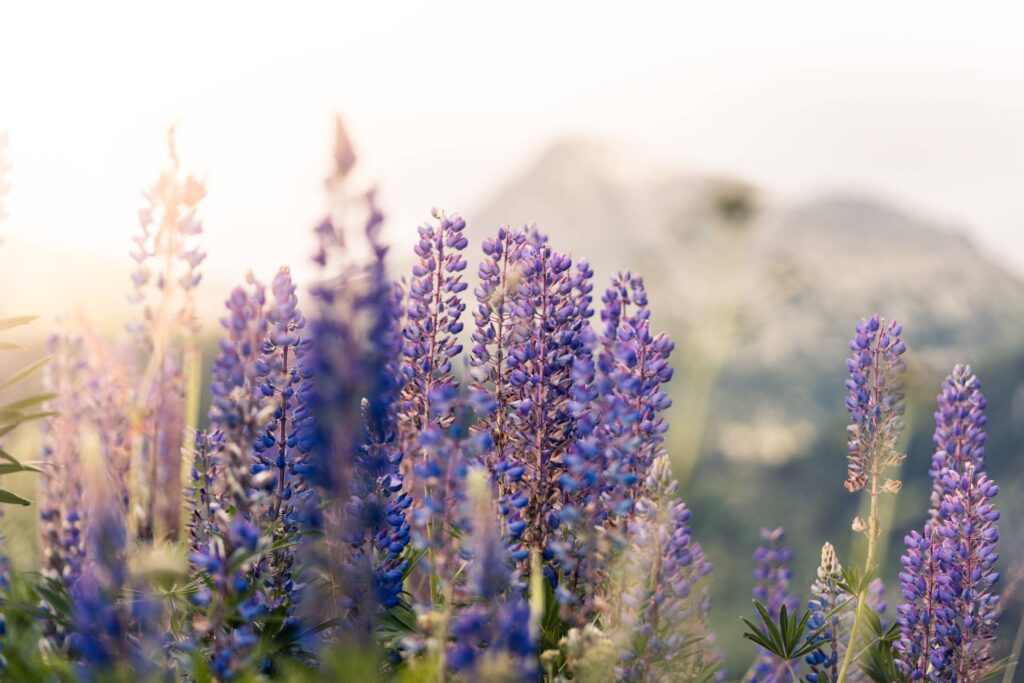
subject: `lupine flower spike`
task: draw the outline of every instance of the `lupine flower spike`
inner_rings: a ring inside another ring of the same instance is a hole
[[[754,555],[755,563],[753,596],[764,605],[772,619],[778,619],[783,605],[791,615],[797,606],[797,598],[789,593],[789,585],[792,578],[792,552],[785,544],[785,530],[780,527],[773,529],[762,529],[760,533],[764,544],[758,547]],[[785,663],[767,651],[763,651],[755,665],[753,680],[759,683],[784,683],[790,680]]]
[[[141,438],[142,473],[136,489],[141,503],[133,508],[141,513],[134,526],[140,537],[147,538],[177,534],[180,519],[181,449],[186,418],[184,405],[186,374],[195,362],[194,335],[198,328],[192,294],[201,279],[199,267],[206,257],[196,244],[196,236],[202,232],[202,225],[196,217],[198,204],[205,195],[204,185],[190,175],[181,179],[172,128],[168,136],[171,166],[145,194],[146,206],[139,211],[140,233],[133,238],[136,249],[130,254],[137,265],[132,274],[133,291],[130,300],[143,306],[143,321],[132,328],[148,363],[139,387],[139,399],[147,408]]]

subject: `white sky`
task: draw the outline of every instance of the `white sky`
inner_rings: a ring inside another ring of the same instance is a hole
[[[364,3],[16,3],[0,4],[0,127],[11,135],[11,218],[0,230],[11,244],[33,242],[83,253],[126,254],[141,190],[155,179],[164,157],[164,130],[179,121],[178,147],[185,165],[207,180],[210,196],[204,203],[209,271],[218,282],[238,279],[251,264],[267,276],[281,262],[305,262],[308,229],[321,212],[334,110],[345,114],[366,174],[380,182],[392,229],[408,234],[435,204],[453,210],[472,207],[558,135],[577,134],[608,138],[685,168],[738,173],[788,198],[839,187],[871,190],[973,230],[987,251],[1024,272],[1024,39],[1024,13],[1010,3],[920,2],[622,2]],[[5,264],[5,268],[38,268],[40,264]]]

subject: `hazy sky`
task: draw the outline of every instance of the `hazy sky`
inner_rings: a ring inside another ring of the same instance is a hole
[[[11,137],[11,218],[1,230],[12,247],[27,241],[83,252],[126,253],[142,189],[154,180],[164,158],[164,130],[177,121],[182,162],[207,180],[210,194],[204,205],[210,271],[216,280],[238,279],[250,264],[266,275],[280,262],[305,260],[308,229],[323,208],[322,179],[328,169],[332,112],[345,114],[367,176],[379,180],[393,230],[406,235],[433,207],[470,208],[557,136],[572,134],[607,138],[684,168],[738,173],[788,198],[837,187],[869,190],[974,231],[985,248],[1024,272],[1024,204],[1019,199],[1024,166],[1024,22],[1019,4],[934,2],[858,2],[597,3],[593,2],[271,3],[4,3],[0,8],[0,125]],[[39,265],[5,262],[5,270]]]

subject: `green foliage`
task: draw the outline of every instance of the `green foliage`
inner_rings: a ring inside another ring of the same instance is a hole
[[[870,632],[870,643],[858,660],[861,670],[876,683],[895,683],[905,681],[906,677],[896,668],[893,645],[899,637],[899,628],[897,624],[891,624],[888,628],[884,628],[878,614],[872,609],[865,612],[866,620],[865,629]]]
[[[0,405],[0,437],[5,436],[22,424],[50,416],[52,412],[39,410],[40,406],[54,396],[51,394],[38,394]],[[0,449],[0,475],[26,471],[40,471],[31,464],[23,463],[6,451]],[[48,356],[33,363],[0,383],[0,391],[4,391],[30,377],[39,370],[49,361]],[[30,501],[8,490],[0,489],[0,504],[30,505]],[[0,331],[8,330],[28,323],[36,319],[32,316],[0,319]],[[0,350],[12,350],[20,347],[9,342],[0,342]]]
[[[759,628],[747,618],[741,618],[749,630],[743,634],[743,637],[754,642],[780,659],[788,661],[804,656],[817,648],[818,644],[812,640],[808,641],[805,635],[807,624],[811,616],[810,610],[805,610],[798,619],[791,619],[785,604],[781,608],[778,621],[774,620],[761,602],[755,599],[753,603],[762,620],[763,628]],[[810,635],[816,635],[818,631]]]

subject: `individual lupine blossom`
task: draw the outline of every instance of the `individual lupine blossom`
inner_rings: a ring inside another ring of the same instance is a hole
[[[758,547],[754,554],[755,564],[753,597],[763,604],[771,617],[777,620],[784,605],[790,615],[797,608],[797,599],[788,590],[792,575],[791,563],[793,554],[784,543],[785,533],[782,527],[772,529],[762,529],[760,533],[764,545]],[[782,683],[790,679],[785,663],[766,651],[762,651],[759,659],[755,666],[753,680],[759,683]]]
[[[81,338],[66,332],[49,336],[46,344],[47,352],[53,358],[44,370],[43,387],[54,396],[45,407],[56,414],[43,422],[42,460],[44,466],[40,482],[40,543],[43,575],[69,586],[73,585],[80,574],[84,551],[82,529],[84,525],[83,489],[80,442],[90,412],[86,403],[88,369]],[[59,640],[62,636],[59,630],[47,636]]]
[[[575,420],[572,410],[572,374],[576,358],[588,352],[584,336],[587,308],[579,293],[587,288],[590,268],[573,270],[570,257],[553,251],[535,230],[528,238],[528,246],[522,258],[522,280],[516,293],[515,312],[518,323],[509,342],[508,362],[510,370],[509,435],[513,443],[495,470],[509,488],[506,527],[514,552],[520,555],[527,549],[541,551],[547,561],[554,557],[548,545],[558,530],[562,491],[559,483],[567,453],[576,440]],[[545,570],[550,580],[554,578],[554,569],[549,566]]]
[[[619,600],[623,603],[610,615],[614,627],[622,633],[621,662],[616,671],[616,680],[666,682],[684,680],[706,680],[706,675],[721,662],[722,655],[713,648],[714,636],[709,632],[708,619],[711,603],[707,579],[713,568],[698,543],[692,540],[689,523],[691,512],[683,502],[675,499],[678,484],[672,477],[668,455],[660,455],[652,465],[645,482],[647,494],[637,502],[635,512],[628,520],[630,544],[624,557],[627,586]]]
[[[439,224],[426,223],[419,228],[419,239],[414,249],[418,260],[413,267],[407,290],[406,323],[403,332],[403,349],[401,406],[398,417],[400,445],[410,459],[406,465],[407,474],[419,460],[418,436],[433,424],[443,429],[450,427],[454,420],[451,403],[446,404],[446,410],[439,410],[430,402],[456,385],[451,371],[453,359],[463,350],[458,338],[464,327],[461,317],[465,307],[462,295],[468,285],[462,280],[467,263],[462,253],[469,242],[463,233],[466,223],[457,213],[449,216],[435,208],[432,215]],[[424,493],[419,482],[411,482],[416,506],[420,505]]]
[[[940,532],[945,523],[931,520],[925,526],[925,535],[915,531],[905,537],[906,552],[901,558],[902,570],[899,574],[902,596],[897,619],[900,626],[900,640],[893,645],[899,654],[897,664],[903,673],[912,680],[948,681],[948,663],[951,639],[958,632],[955,607],[956,593],[952,578],[953,550],[944,539],[948,531]]]
[[[977,471],[973,462],[966,461],[963,474],[948,468],[942,476],[944,489],[951,490],[939,505],[937,531],[949,544],[952,554],[950,577],[956,594],[952,605],[957,618],[957,631],[950,634],[949,668],[955,673],[955,680],[968,682],[982,680],[994,661],[991,651],[999,612],[999,594],[994,588],[1001,576],[994,566],[997,559],[998,530],[995,523],[1001,516],[991,501],[998,493],[998,486],[984,474]]]
[[[179,526],[181,455],[184,426],[184,376],[186,356],[199,325],[191,295],[201,278],[198,268],[206,257],[196,244],[196,236],[202,232],[202,225],[196,217],[197,205],[206,194],[203,185],[191,175],[181,177],[172,131],[168,134],[171,166],[144,195],[146,206],[139,211],[140,233],[133,238],[136,247],[131,256],[136,265],[131,277],[133,288],[130,300],[143,306],[142,323],[132,327],[140,347],[149,357],[139,388],[139,399],[146,407],[141,443],[142,477],[140,516],[136,525],[140,536],[145,538],[164,533],[175,536]]]
[[[536,655],[537,645],[530,633],[530,608],[519,590],[509,590],[517,581],[510,556],[494,515],[488,473],[478,469],[468,475],[469,496],[463,504],[467,509],[462,516],[471,521],[468,531],[469,578],[467,590],[471,602],[456,613],[450,628],[451,644],[447,646],[446,662],[449,669],[469,681],[514,680],[534,680],[538,674]]]
[[[978,474],[985,471],[985,450],[987,417],[984,413],[986,402],[981,390],[981,384],[968,365],[957,364],[944,381],[937,399],[938,406],[934,415],[936,424],[933,439],[935,447],[928,475],[933,479],[932,505],[931,514],[935,516],[944,496],[952,492],[943,486],[943,475],[950,470],[963,474],[967,463],[971,463]]]
[[[838,585],[843,581],[842,568],[831,543],[826,542],[822,547],[820,564],[816,572],[816,578],[811,587],[813,597],[807,605],[812,614],[807,626],[812,635],[820,629],[824,629],[813,638],[821,646],[804,658],[811,672],[805,676],[809,683],[833,683],[837,680],[841,637],[840,630],[842,623],[840,613],[833,614],[837,607],[846,601],[845,595]]]
[[[902,327],[894,320],[887,325],[877,314],[868,319],[863,319],[855,326],[855,337],[850,341],[851,357],[846,361],[850,376],[844,384],[850,393],[846,400],[846,408],[852,419],[849,431],[848,476],[844,486],[852,493],[863,489],[870,479],[874,481],[883,470],[902,461],[903,456],[895,451],[895,443],[904,426],[902,420],[905,404],[901,378],[906,366],[902,357],[907,347],[901,339]],[[885,484],[885,490],[896,492],[900,483],[891,480]]]
[[[220,493],[227,495],[235,508],[245,515],[250,514],[251,501],[250,480],[250,448],[263,425],[260,417],[262,397],[256,390],[256,364],[267,334],[266,295],[264,286],[253,278],[250,274],[247,278],[248,289],[241,286],[235,288],[225,303],[227,314],[220,321],[226,336],[220,340],[218,352],[211,371],[211,406],[209,416],[211,424],[223,432],[225,440],[224,456],[225,462],[218,485]]]
[[[254,460],[251,472],[261,480],[266,480],[270,493],[262,512],[262,517],[274,542],[294,537],[300,530],[300,518],[305,502],[312,493],[301,471],[309,450],[299,444],[299,428],[308,415],[299,386],[303,380],[302,357],[312,342],[300,336],[307,323],[298,308],[298,301],[289,269],[281,268],[272,284],[273,298],[267,314],[269,330],[255,364],[259,392],[263,397],[263,405],[271,414],[271,419],[253,442]],[[262,570],[266,572],[271,608],[283,603],[294,605],[298,600],[294,549],[289,547],[277,550],[268,557]]]

